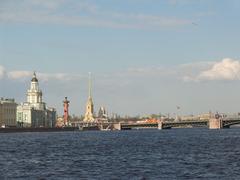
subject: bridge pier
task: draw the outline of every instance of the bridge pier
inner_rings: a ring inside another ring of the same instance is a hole
[[[113,126],[114,130],[122,130],[122,128],[121,123],[114,123]]]
[[[223,123],[222,119],[221,119],[211,118],[213,119],[209,119],[209,129],[222,129],[223,127]]]
[[[160,121],[158,123],[158,130],[162,130],[163,128],[163,123],[164,122]]]

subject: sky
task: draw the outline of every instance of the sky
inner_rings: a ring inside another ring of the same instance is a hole
[[[109,114],[116,113],[123,115],[145,115],[154,113],[171,114],[177,113],[186,114],[197,114],[211,111],[227,112],[231,113],[240,112],[240,35],[240,0],[234,0],[111,0],[0,0],[0,97],[13,98],[19,103],[26,101],[26,92],[29,87],[33,71],[36,71],[43,94],[43,98],[48,106],[57,108],[58,114],[63,115],[63,108],[62,101],[66,95],[70,101],[70,114],[83,115],[88,94],[88,72],[92,72],[93,84],[93,97],[96,113],[100,106],[105,106]],[[181,110],[176,110],[178,105]]]

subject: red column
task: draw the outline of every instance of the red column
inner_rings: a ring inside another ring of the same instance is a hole
[[[64,126],[67,126],[68,124],[69,110],[69,105],[70,101],[67,100],[67,97],[65,97],[65,100],[63,101],[64,105],[63,103],[64,109]]]

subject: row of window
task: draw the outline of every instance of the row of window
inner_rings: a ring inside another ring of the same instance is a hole
[[[27,114],[18,113],[17,116],[17,120],[20,121],[27,121],[28,118],[26,117],[28,117]]]
[[[7,108],[3,109],[3,113],[10,114],[16,114],[16,109],[11,109],[13,108],[9,109],[8,108],[6,109]]]

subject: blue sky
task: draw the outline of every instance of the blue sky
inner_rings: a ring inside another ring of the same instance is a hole
[[[33,71],[37,71],[44,95],[44,99],[48,105],[56,107],[60,115],[62,110],[62,99],[67,95],[71,101],[71,113],[79,115],[84,113],[87,94],[87,77],[89,70],[94,74],[94,100],[97,111],[100,106],[106,106],[110,114],[114,112],[129,115],[157,113],[176,113],[176,106],[181,106],[181,113],[186,114],[208,112],[206,111],[239,112],[239,99],[238,94],[240,87],[239,83],[240,71],[239,45],[240,15],[240,1],[236,0],[130,0],[123,1],[95,0],[11,0],[0,0],[0,96],[7,97],[14,97],[19,103],[26,100],[25,94]]]

